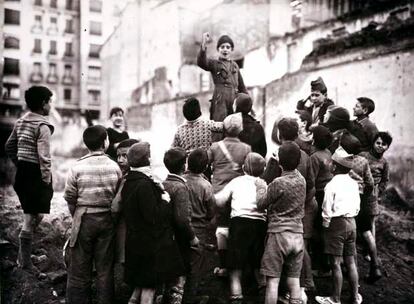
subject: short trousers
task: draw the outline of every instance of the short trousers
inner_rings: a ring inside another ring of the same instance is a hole
[[[372,230],[373,226],[372,224],[375,217],[375,215],[371,215],[370,213],[365,210],[361,209],[355,219],[356,221],[356,225],[357,229],[359,232],[363,232]]]
[[[304,245],[303,234],[299,233],[295,233],[287,231],[276,233],[268,232],[266,236],[264,253],[262,259],[260,272],[264,275],[270,277],[280,278],[282,271],[288,278],[299,278],[300,276],[302,267],[304,250]]]
[[[356,226],[354,217],[349,218],[343,217],[335,217],[331,219],[329,227],[324,230],[324,253],[337,256],[352,256],[356,254]]]
[[[25,214],[31,214],[50,213],[51,200],[53,196],[53,188],[51,184],[47,184],[41,180],[42,178],[39,164],[23,161],[18,161],[17,166],[17,170],[15,179],[14,188],[19,198],[20,203]]]
[[[251,265],[254,269],[259,269],[264,250],[264,242],[267,226],[264,220],[239,217],[233,217],[230,221],[228,246],[227,265],[228,269],[242,269],[247,265]]]

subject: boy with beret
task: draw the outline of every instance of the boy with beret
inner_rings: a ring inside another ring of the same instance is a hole
[[[318,76],[317,80],[311,81],[311,92],[310,96],[306,100],[302,100],[298,101],[297,106],[297,110],[304,110],[308,111],[311,115],[312,119],[311,129],[324,121],[324,117],[328,107],[329,106],[334,104],[332,100],[327,97],[327,88],[322,78]]]
[[[7,155],[13,162],[17,166],[17,170],[15,178],[14,187],[24,213],[23,224],[19,237],[20,242],[17,263],[21,268],[31,271],[36,270],[31,262],[32,241],[34,230],[38,226],[42,219],[42,213],[50,213],[50,204],[53,194],[51,166],[50,143],[50,138],[53,133],[54,129],[53,125],[48,121],[47,116],[49,116],[52,93],[48,88],[41,86],[33,86],[25,91],[25,101],[30,111],[17,120],[10,136],[5,145],[5,151]]]
[[[201,110],[199,100],[194,97],[190,97],[184,102],[182,110],[184,116],[187,121],[183,124],[179,126],[174,136],[172,147],[179,147],[184,149],[188,153],[195,149],[200,148],[208,149],[212,145],[213,135],[216,135],[221,138],[223,131],[223,123],[210,120],[201,119]]]
[[[243,123],[243,128],[242,132],[238,136],[241,141],[250,145],[253,152],[259,153],[262,157],[266,157],[267,151],[267,147],[266,143],[264,130],[260,122],[256,120],[249,114],[252,109],[252,100],[248,94],[243,93],[239,93],[235,101],[236,109],[235,113],[239,112],[242,113]]]
[[[195,247],[199,245],[199,240],[196,235],[192,226],[191,219],[192,215],[191,206],[190,191],[183,176],[185,169],[186,160],[187,156],[185,150],[181,148],[172,148],[165,152],[164,159],[164,166],[168,169],[169,173],[163,184],[166,191],[170,196],[173,209],[175,236],[182,259],[184,263],[185,270],[185,274],[178,277],[171,289],[169,299],[171,304],[178,304],[182,303],[186,278],[191,273],[191,246]]]
[[[122,197],[123,211],[127,228],[125,248],[125,281],[135,289],[128,303],[153,304],[155,291],[158,286],[171,281],[177,277],[184,274],[184,268],[181,256],[174,238],[173,215],[173,207],[169,197],[160,183],[154,181],[150,164],[150,145],[146,142],[133,144],[127,153],[127,157],[130,169],[121,193]]]
[[[210,119],[217,121],[223,121],[226,116],[233,113],[233,103],[238,93],[247,93],[239,67],[236,62],[231,59],[231,55],[234,49],[234,44],[232,39],[226,35],[221,36],[218,40],[217,45],[217,50],[219,55],[218,59],[207,58],[207,44],[211,39],[209,33],[203,33],[202,38],[201,47],[197,57],[197,65],[204,70],[211,72],[214,84],[214,90],[210,108]]]
[[[246,157],[243,167],[244,175],[234,178],[219,192],[215,194],[216,202],[218,206],[224,206],[230,199],[231,213],[230,218],[227,265],[230,270],[230,303],[242,303],[243,297],[241,279],[242,281],[242,272],[246,266],[250,266],[254,269],[257,281],[261,288],[265,286],[259,276],[260,262],[263,254],[266,229],[266,213],[262,210],[258,211],[256,194],[259,188],[266,189],[266,182],[258,177],[263,173],[265,165],[265,159],[259,154],[251,152]]]
[[[267,217],[268,221],[265,248],[261,264],[261,274],[265,275],[267,280],[266,296],[265,301],[266,304],[276,303],[278,298],[278,290],[282,269],[287,276],[286,283],[290,293],[290,303],[302,303],[299,278],[301,273],[304,247],[302,218],[304,217],[304,210],[306,195],[306,183],[305,179],[296,168],[300,161],[301,153],[297,144],[293,142],[284,142],[278,151],[279,161],[283,169],[282,175],[269,184],[266,194],[262,196],[258,196],[258,203],[257,205],[259,210],[267,210]]]
[[[218,142],[213,143],[209,150],[209,160],[212,165],[213,174],[212,179],[212,184],[214,193],[219,192],[229,182],[234,178],[243,175],[242,166],[248,153],[251,153],[251,147],[245,143],[241,142],[238,136],[242,130],[242,119],[241,112],[227,116],[224,120],[224,128],[225,138]],[[230,218],[230,204],[226,204],[217,210],[216,219],[217,228],[216,235],[220,264],[214,271],[216,275],[221,276],[226,275],[226,257],[228,233],[228,226]]]
[[[353,166],[353,158],[341,147],[335,151],[332,157],[332,169],[335,175],[325,188],[325,194],[322,208],[322,212],[324,232],[324,251],[330,258],[332,271],[333,287],[333,291],[332,296],[326,297],[316,296],[315,299],[318,303],[325,304],[333,304],[341,302],[341,292],[343,280],[341,265],[343,259],[348,271],[349,282],[351,290],[351,304],[362,304],[362,297],[358,292],[358,274],[355,260],[356,252],[356,229],[355,218],[359,212],[360,206],[359,187],[357,182],[350,177],[349,173]]]
[[[72,219],[72,231],[69,244],[71,251],[67,282],[67,300],[69,304],[89,303],[92,280],[92,263],[94,262],[97,273],[97,295],[98,303],[112,303],[113,291],[114,232],[115,232],[113,220],[111,214],[111,205],[122,175],[119,166],[105,154],[108,144],[106,128],[98,125],[86,128],[83,134],[83,141],[90,152],[76,162],[69,172],[64,192],[64,198],[67,202]]]

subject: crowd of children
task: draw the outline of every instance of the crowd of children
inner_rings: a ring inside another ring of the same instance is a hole
[[[97,125],[84,129],[83,140],[90,153],[77,160],[69,172],[64,193],[72,218],[67,286],[67,303],[90,303],[93,267],[97,275],[96,286],[98,303],[114,303],[114,262],[123,265],[125,282],[132,288],[129,303],[207,303],[210,296],[199,292],[198,283],[211,270],[205,260],[216,250],[218,261],[213,273],[219,277],[230,277],[230,303],[243,303],[243,277],[249,273],[255,277],[258,294],[264,296],[265,303],[307,303],[307,290],[315,289],[313,275],[331,275],[333,287],[331,296],[316,296],[317,303],[328,304],[340,303],[343,277],[341,263],[345,264],[350,284],[351,304],[362,303],[356,261],[356,237],[361,234],[371,266],[366,282],[372,283],[382,277],[375,241],[375,219],[379,212],[378,202],[388,183],[388,163],[383,156],[393,140],[388,132],[379,132],[369,117],[375,107],[371,99],[363,97],[357,99],[354,109],[355,120],[351,121],[349,112],[327,98],[327,89],[321,77],[311,83],[310,97],[297,103],[297,118],[286,117],[275,122],[271,138],[279,147],[265,162],[267,148],[263,127],[249,113],[252,109],[252,101],[245,88],[238,67],[229,57],[234,45],[229,36],[223,36],[218,40],[217,49],[220,56],[218,60],[206,58],[206,47],[210,35],[204,34],[198,61],[201,68],[212,72],[215,86],[211,107],[211,120],[202,119],[199,101],[193,97],[184,101],[183,112],[186,122],[177,129],[172,146],[164,155],[164,164],[170,173],[164,181],[157,180],[152,171],[150,143],[130,138],[123,128],[123,110],[117,107],[111,111],[112,129]],[[19,264],[27,270],[36,271],[30,260],[32,234],[41,219],[40,214],[49,212],[52,193],[51,160],[49,139],[54,129],[47,119],[52,93],[45,87],[35,86],[26,91],[25,98],[30,112],[17,121],[6,146],[6,151],[17,167],[15,187],[25,214],[23,227],[20,234]]]

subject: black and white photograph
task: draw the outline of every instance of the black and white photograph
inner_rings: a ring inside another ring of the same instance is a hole
[[[0,304],[387,304],[414,304],[414,135],[414,0],[0,0]]]

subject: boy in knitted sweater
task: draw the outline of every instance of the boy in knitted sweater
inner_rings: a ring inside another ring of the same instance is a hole
[[[33,232],[42,219],[42,213],[50,213],[50,203],[53,195],[51,165],[50,144],[50,138],[55,128],[49,122],[47,118],[50,110],[50,105],[52,93],[48,88],[41,86],[33,86],[25,92],[25,101],[29,110],[26,114],[16,121],[15,125],[12,132],[5,145],[5,151],[17,167],[14,188],[19,198],[24,214],[23,226],[19,236],[20,240],[18,258],[17,264],[24,269],[31,270],[35,270],[31,260],[31,249]]]
[[[231,207],[228,248],[227,268],[231,270],[230,275],[231,303],[242,303],[243,298],[241,285],[242,271],[248,265],[252,266],[255,272],[258,283],[262,283],[259,276],[260,263],[263,253],[263,247],[266,230],[266,215],[264,211],[258,211],[256,195],[258,188],[266,188],[266,182],[258,177],[263,173],[265,165],[265,160],[259,153],[250,152],[246,158],[243,167],[244,175],[237,177],[232,180],[219,192],[215,195],[217,206],[224,206],[229,199]]]
[[[69,244],[71,251],[67,282],[67,303],[74,304],[89,303],[92,280],[92,263],[95,263],[97,274],[96,286],[98,303],[112,303],[113,289],[114,236],[115,230],[114,224],[111,214],[111,206],[122,174],[118,165],[105,154],[108,142],[106,129],[101,125],[87,127],[83,134],[83,140],[88,149],[89,153],[78,160],[70,170],[64,192],[64,198],[67,202],[72,219],[72,231]]]
[[[304,210],[306,195],[306,183],[305,179],[296,168],[300,161],[301,153],[298,145],[293,142],[286,142],[281,145],[278,153],[280,164],[283,169],[282,175],[269,184],[266,195],[262,196],[258,196],[258,209],[263,210],[267,209],[267,214],[268,224],[265,248],[261,264],[261,274],[265,275],[267,280],[266,298],[265,301],[266,304],[276,303],[278,298],[278,290],[282,269],[286,274],[287,280],[286,284],[290,292],[290,303],[301,303],[301,294],[299,278],[301,273],[304,247],[303,230],[302,218],[304,217]]]

